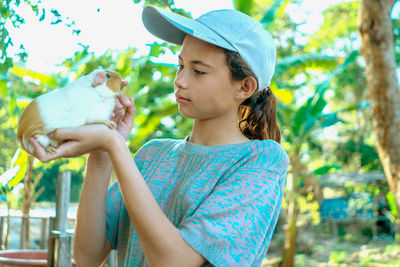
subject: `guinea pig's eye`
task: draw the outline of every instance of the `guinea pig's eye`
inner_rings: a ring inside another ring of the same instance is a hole
[[[106,76],[106,78],[110,78],[111,76],[111,75],[107,73]]]

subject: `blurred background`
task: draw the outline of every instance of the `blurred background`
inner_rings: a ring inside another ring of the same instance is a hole
[[[397,74],[400,56],[400,5],[397,1],[289,0],[201,0],[149,0],[99,1],[1,0],[0,13],[0,214],[0,250],[16,248],[37,248],[43,246],[40,235],[44,228],[34,219],[54,216],[55,189],[58,173],[71,170],[70,225],[72,229],[83,177],[85,157],[58,160],[42,164],[21,150],[16,138],[17,121],[23,110],[33,98],[63,86],[100,66],[117,71],[130,82],[123,93],[134,97],[137,110],[132,131],[128,141],[132,154],[151,138],[184,138],[190,134],[192,121],[179,115],[173,92],[173,82],[176,70],[178,46],[167,44],[148,33],[141,22],[141,11],[146,4],[153,4],[189,17],[195,18],[210,10],[226,8],[240,10],[261,22],[274,38],[277,46],[277,64],[271,87],[279,102],[278,110],[283,146],[289,155],[291,163],[288,174],[282,211],[263,266],[400,266],[399,222],[400,186],[400,159],[399,128],[400,100]],[[370,37],[369,28],[378,30],[379,41]],[[380,2],[380,8],[375,8],[367,2]],[[21,223],[23,216],[33,219]],[[377,18],[372,26],[367,19]],[[381,100],[378,95],[391,96]]]

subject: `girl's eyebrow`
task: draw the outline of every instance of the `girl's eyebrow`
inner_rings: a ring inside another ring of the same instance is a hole
[[[202,65],[206,67],[213,68],[213,66],[207,64],[200,60],[193,60],[189,62],[195,65]],[[183,59],[181,55],[178,55],[179,60],[183,61]]]

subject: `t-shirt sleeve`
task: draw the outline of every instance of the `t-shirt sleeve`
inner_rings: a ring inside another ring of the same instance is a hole
[[[121,207],[123,202],[121,193],[120,192],[118,182],[115,182],[109,187],[106,200],[106,234],[111,244],[113,249],[116,249],[117,245],[118,236],[119,220]]]
[[[249,266],[256,263],[260,257],[260,252],[264,255],[268,246],[280,209],[283,192],[283,186],[286,174],[287,164],[280,169],[275,168],[263,170],[259,169],[243,169],[239,170],[216,186],[212,192],[197,209],[194,214],[183,221],[179,228],[181,235],[192,247],[206,258],[214,266]]]

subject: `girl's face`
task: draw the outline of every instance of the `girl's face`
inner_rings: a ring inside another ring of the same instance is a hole
[[[179,58],[179,68],[176,75],[175,82],[175,93],[176,99],[179,105],[179,111],[183,116],[200,120],[208,120],[220,117],[236,115],[240,102],[235,97],[235,92],[239,89],[241,85],[240,81],[235,81],[231,79],[230,71],[227,65],[225,55],[222,49],[218,47],[191,36],[187,35],[184,40]]]

